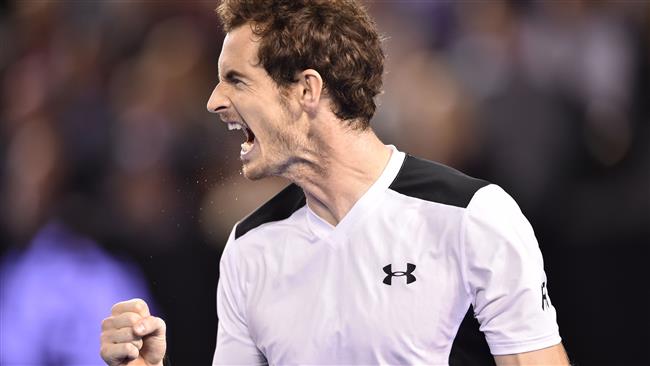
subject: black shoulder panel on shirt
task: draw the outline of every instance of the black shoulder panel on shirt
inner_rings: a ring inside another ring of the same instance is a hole
[[[391,184],[389,188],[399,193],[409,196],[433,202],[466,208],[476,191],[489,184],[489,182],[468,176],[450,167],[441,164],[407,155],[397,176]]]
[[[304,194],[301,188],[294,184],[290,184],[276,195],[240,222],[237,226],[235,232],[235,239],[239,238],[251,230],[263,224],[270,222],[283,220],[289,217],[300,208],[304,206],[306,202]]]
[[[474,316],[473,311],[471,304],[460,326],[452,345],[449,360],[449,366],[495,366],[495,360],[491,353],[483,332],[480,331],[478,322]]]

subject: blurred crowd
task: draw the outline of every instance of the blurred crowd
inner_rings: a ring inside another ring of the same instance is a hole
[[[170,358],[175,365],[209,364],[216,336],[215,298],[219,257],[233,224],[287,184],[278,178],[249,183],[241,176],[238,156],[242,135],[229,133],[204,107],[217,79],[217,60],[223,36],[214,11],[215,1],[87,1],[3,0],[0,9],[0,364],[99,364],[99,324],[113,302],[141,296],[167,321]],[[535,229],[545,260],[550,292],[566,348],[577,365],[647,363],[650,323],[646,315],[650,230],[650,3],[643,0],[578,1],[574,0],[367,1],[385,39],[387,60],[384,90],[372,125],[383,140],[409,153],[447,164],[500,185],[515,198]]]

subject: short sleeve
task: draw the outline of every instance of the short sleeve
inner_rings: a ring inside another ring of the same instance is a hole
[[[255,344],[250,334],[246,317],[244,284],[242,280],[242,269],[237,265],[241,261],[234,238],[235,230],[233,229],[222,255],[220,263],[220,276],[217,289],[217,314],[219,319],[216,346],[212,365],[267,365],[266,359]]]
[[[548,285],[543,266],[543,259],[532,228],[513,199],[497,185],[489,185],[477,191],[467,208],[465,218],[462,245],[465,259],[463,266],[476,317],[489,345],[492,355],[514,354],[532,351],[556,345],[561,341],[556,320],[556,312],[550,300],[547,289]]]

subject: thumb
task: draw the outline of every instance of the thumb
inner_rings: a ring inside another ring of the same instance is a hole
[[[133,330],[135,334],[142,337],[143,345],[140,354],[145,360],[149,364],[155,365],[161,363],[166,351],[166,324],[161,318],[150,316],[140,320],[140,322],[134,325]]]

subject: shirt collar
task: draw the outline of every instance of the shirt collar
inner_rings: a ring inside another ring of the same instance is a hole
[[[394,180],[400,170],[406,155],[405,153],[400,151],[393,145],[387,145],[391,150],[391,154],[387,164],[379,177],[353,206],[350,210],[335,227],[320,217],[310,209],[308,205],[305,205],[306,209],[307,223],[312,232],[317,236],[321,238],[325,238],[332,235],[338,237],[346,232],[346,228],[361,220],[365,215],[369,213],[374,205],[378,204],[381,196]]]

